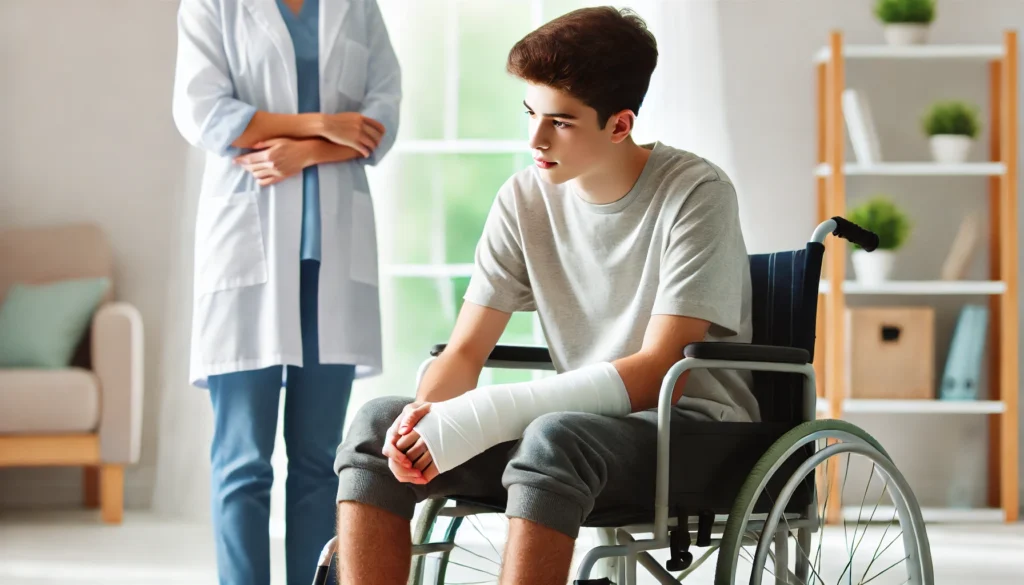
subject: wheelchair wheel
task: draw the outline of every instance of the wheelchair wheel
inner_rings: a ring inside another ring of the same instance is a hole
[[[932,560],[919,505],[905,480],[882,447],[862,429],[841,420],[820,420],[804,423],[780,438],[755,466],[738,495],[726,525],[717,562],[716,585],[743,583],[840,583],[886,585],[933,584]],[[844,505],[838,522],[825,524],[831,494],[840,493]],[[811,503],[798,514],[789,503],[800,487]],[[770,513],[754,514],[755,504],[770,505]],[[780,470],[786,463],[795,470],[791,475]],[[770,482],[775,489],[765,491]]]
[[[459,506],[446,508],[444,499],[426,501],[417,519],[413,534],[413,544],[422,546],[431,543],[422,554],[414,555],[408,585],[440,585],[460,583],[497,584],[502,562],[502,554],[508,533],[508,519],[503,513],[462,513]]]

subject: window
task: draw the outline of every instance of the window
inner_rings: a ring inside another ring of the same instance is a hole
[[[382,376],[357,383],[350,414],[365,400],[387,394],[413,395],[416,370],[432,345],[447,341],[471,273],[475,248],[487,214],[499,187],[512,174],[533,163],[527,143],[527,119],[521,104],[525,85],[504,71],[508,51],[522,36],[554,17],[589,3],[578,0],[429,0],[423,1],[379,0],[403,69],[402,121],[396,146],[381,165],[370,172],[377,213],[382,275],[381,290],[385,370]],[[535,345],[544,341],[533,314],[515,314],[500,343]],[[530,372],[485,371],[480,383],[529,379]]]

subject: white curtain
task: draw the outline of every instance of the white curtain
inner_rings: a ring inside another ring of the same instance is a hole
[[[813,193],[814,113],[811,55],[819,39],[818,27],[795,27],[797,14],[817,21],[829,9],[814,2],[761,2],[746,0],[649,0],[631,3],[645,19],[658,40],[660,57],[647,100],[638,118],[637,139],[658,140],[701,155],[723,168],[738,189],[741,220],[748,249],[751,253],[803,246],[813,227],[815,212]]]
[[[635,136],[641,142],[658,141],[702,156],[720,166],[735,182],[741,198],[741,216],[745,232],[749,233],[752,222],[748,218],[751,210],[742,200],[745,193],[736,164],[728,116],[724,77],[726,69],[722,44],[721,3],[714,1],[699,1],[649,0],[630,4],[647,22],[658,43],[659,59],[648,94],[639,116]]]

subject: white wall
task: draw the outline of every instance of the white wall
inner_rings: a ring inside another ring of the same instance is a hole
[[[208,425],[203,393],[187,385],[187,331],[190,309],[191,226],[192,206],[187,186],[196,184],[195,160],[175,130],[169,113],[174,61],[176,2],[127,0],[84,1],[62,0],[5,0],[0,5],[0,61],[3,65],[0,85],[0,227],[84,220],[98,221],[108,233],[115,250],[118,295],[138,306],[144,319],[146,354],[144,418],[141,464],[126,470],[126,507],[143,508],[154,504],[154,487],[159,478],[165,507],[185,499],[203,500],[206,493],[190,496],[204,485],[186,477],[164,478],[157,471],[159,459],[190,456],[193,462],[180,469],[202,468]],[[0,504],[5,506],[80,502],[80,472],[62,469],[0,469]]]
[[[176,134],[170,116],[176,2],[153,0],[2,0],[0,8],[0,227],[83,219],[97,220],[108,230],[116,248],[121,295],[139,306],[145,320],[148,367],[142,463],[128,471],[127,506],[195,517],[207,515],[209,409],[205,393],[186,385],[193,198],[201,162]],[[652,23],[664,52],[647,112],[660,111],[661,117],[641,114],[640,130],[680,146],[697,148],[725,165],[742,190],[744,226],[752,252],[801,246],[814,224],[814,82],[811,56],[834,26],[843,28],[850,42],[881,42],[881,31],[870,16],[870,3],[845,0],[721,0],[713,2],[664,2]],[[943,502],[958,480],[983,478],[984,420],[962,417],[892,419],[877,417],[853,419],[878,435],[897,457],[926,504]],[[923,159],[928,155],[916,129],[920,110],[933,91],[948,91],[986,103],[984,68],[962,64],[945,72],[940,65],[849,65],[847,82],[864,86],[873,100],[886,156]],[[875,188],[890,188],[917,218],[919,229],[899,268],[907,278],[934,278],[948,236],[963,212],[985,206],[984,182],[901,180],[882,183],[858,178],[847,187],[851,202]],[[934,42],[997,43],[1004,28],[1024,25],[1024,7],[1014,0],[944,1],[933,35]],[[0,505],[77,503],[79,475],[71,470],[0,470]],[[944,301],[940,307],[936,362],[941,366],[956,305]],[[975,504],[983,504],[983,490],[977,482],[963,485],[964,497]]]

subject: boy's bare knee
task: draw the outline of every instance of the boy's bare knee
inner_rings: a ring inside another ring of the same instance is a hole
[[[382,397],[369,400],[354,415],[350,426],[337,450],[334,472],[339,473],[343,467],[353,463],[357,466],[365,465],[367,456],[371,458],[380,456],[388,430],[404,409],[413,400],[403,397]]]
[[[376,429],[386,431],[402,412],[405,406],[414,401],[412,398],[393,396],[386,396],[372,399],[365,403],[356,413],[353,424],[359,423],[370,426]]]

